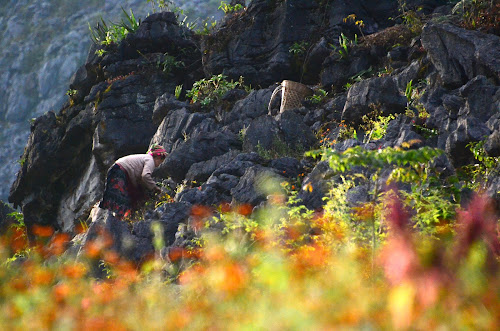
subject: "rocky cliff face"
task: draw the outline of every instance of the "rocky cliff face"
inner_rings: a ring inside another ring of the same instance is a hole
[[[0,24],[1,30],[0,45],[0,198],[6,201],[12,177],[19,168],[18,160],[29,133],[29,121],[51,110],[57,111],[67,99],[68,81],[78,67],[85,61],[91,41],[88,26],[88,22],[93,26],[101,16],[107,21],[118,22],[122,17],[122,7],[127,10],[131,7],[137,17],[145,17],[148,12],[152,12],[151,5],[145,0],[74,1],[70,0],[33,1],[23,0],[5,0],[0,5]],[[200,0],[195,2],[183,1],[176,1],[189,15],[191,19],[217,14],[216,10],[218,5],[214,1]]]
[[[491,157],[500,156],[500,64],[497,56],[500,52],[500,38],[493,34],[467,30],[429,17],[421,33],[388,19],[398,11],[395,1],[320,1],[298,0],[278,1],[254,0],[245,11],[228,15],[220,26],[209,36],[200,36],[178,24],[173,14],[166,12],[152,15],[145,19],[136,33],[130,35],[118,45],[109,46],[104,57],[95,56],[95,45],[85,63],[72,77],[70,87],[78,92],[59,112],[49,112],[32,123],[30,137],[23,156],[25,161],[11,189],[9,201],[22,207],[27,224],[49,224],[63,231],[71,231],[76,221],[85,219],[102,194],[105,172],[114,160],[124,155],[144,152],[151,143],[162,143],[170,154],[154,175],[179,185],[174,201],[152,210],[131,230],[108,214],[96,219],[92,226],[104,226],[125,234],[143,250],[151,246],[150,224],[155,221],[163,223],[168,242],[172,244],[178,223],[188,220],[192,205],[216,206],[222,203],[246,204],[256,208],[268,198],[259,188],[271,177],[281,180],[303,175],[305,188],[298,195],[309,209],[319,209],[334,174],[327,164],[302,158],[301,152],[319,145],[318,132],[326,132],[334,150],[341,152],[358,144],[367,150],[413,145],[439,147],[447,153],[435,163],[444,177],[453,174],[456,168],[471,161],[473,155],[464,147],[469,143],[486,139],[485,148]],[[241,76],[255,88],[249,92],[242,89],[229,90],[216,104],[204,107],[174,98],[174,89],[181,84],[186,91],[199,79],[221,73],[236,78]],[[299,80],[321,86],[329,91],[329,96],[320,103],[305,103],[304,107],[269,116],[267,107],[276,83],[284,79]],[[400,115],[389,123],[386,135],[379,139],[339,139],[339,124],[346,123],[358,128],[363,116],[373,111],[374,106],[383,115]],[[358,28],[343,19],[353,13],[365,22],[365,38],[357,45],[350,45],[347,56],[332,50],[329,44],[337,45],[340,32],[352,40]],[[408,118],[408,99],[404,95],[410,83],[422,81],[420,88],[422,108],[409,108],[418,115]],[[422,7],[425,14],[452,11],[443,1],[411,1],[413,5]],[[353,204],[367,199],[371,183],[365,183],[348,194]],[[165,60],[166,52],[185,64],[164,72],[157,64]],[[493,174],[487,188],[494,197],[500,189]],[[297,46],[306,45],[303,52],[292,52]]]

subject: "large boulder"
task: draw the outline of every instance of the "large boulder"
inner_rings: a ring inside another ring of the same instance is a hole
[[[182,181],[185,177],[192,165],[203,161],[207,161],[213,158],[224,154],[232,150],[241,150],[241,142],[236,135],[229,132],[222,132],[217,131],[208,133],[204,132],[182,143],[173,151],[168,155],[166,159],[154,173],[157,176],[165,178],[170,177],[177,181]]]
[[[259,149],[264,150],[268,150],[272,149],[275,144],[282,141],[281,134],[278,123],[274,118],[268,115],[265,115],[253,120],[245,131],[244,135],[243,148],[244,151],[249,152],[258,151]]]
[[[236,187],[231,190],[231,194],[233,198],[233,203],[238,204],[247,204],[255,206],[266,200],[269,193],[267,186],[274,181],[280,182],[284,180],[284,178],[276,174],[276,172],[270,169],[258,165],[248,168],[240,179]]]
[[[424,28],[422,34],[422,45],[428,52],[429,57],[439,73],[444,85],[455,88],[463,85],[470,80],[479,75],[483,75],[492,79],[498,84],[500,81],[500,49],[500,37],[490,34],[486,34],[476,31],[467,30],[448,24],[444,24],[428,23]]]
[[[220,156],[217,156],[207,161],[204,161],[193,164],[186,175],[186,180],[189,182],[195,182],[200,183],[206,181],[212,174],[215,170],[228,163],[235,159],[239,153],[238,151],[232,150]]]
[[[169,152],[174,150],[189,138],[192,139],[204,132],[209,132],[216,131],[219,127],[215,121],[210,115],[203,113],[193,113],[185,108],[181,108],[172,111],[164,118],[152,139],[151,143],[157,143],[163,146]]]
[[[268,113],[268,106],[274,87],[271,88],[254,90],[245,98],[236,102],[230,111],[226,114],[224,114],[222,123],[230,130],[235,133],[239,133],[243,129],[249,126],[251,121]]]
[[[90,254],[105,254],[108,252],[112,252],[116,254],[121,258],[136,263],[140,263],[147,259],[150,255],[154,253],[154,249],[151,237],[134,235],[127,223],[114,217],[112,213],[106,210],[97,207],[93,212],[93,218],[88,230],[82,236],[78,238],[79,243],[76,251],[79,258],[83,257],[93,247],[100,247],[101,251]],[[97,259],[100,256],[90,256]]]
[[[353,85],[349,90],[343,112],[343,118],[347,123],[360,124],[363,116],[373,111],[377,111],[386,116],[390,114],[403,113],[407,104],[407,100],[405,96],[401,94],[393,77],[378,77],[364,80]]]

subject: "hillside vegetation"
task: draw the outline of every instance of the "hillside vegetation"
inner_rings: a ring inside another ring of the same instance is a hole
[[[255,0],[248,4],[221,3],[225,16],[219,23],[194,26],[179,21],[179,13],[160,10],[141,20],[129,13],[119,25],[106,22],[90,30],[93,41],[88,59],[71,78],[66,102],[59,112],[49,112],[35,120],[8,200],[23,212],[1,205],[0,272],[0,323],[10,329],[195,329],[294,329],[497,330],[500,326],[500,112],[499,5],[490,1],[363,1]],[[116,159],[126,154],[143,153],[154,143],[162,144],[169,154],[153,174],[163,191],[150,197],[141,208],[122,220],[96,206],[102,196],[106,172]],[[273,100],[283,79],[305,83],[310,93],[285,110]]]

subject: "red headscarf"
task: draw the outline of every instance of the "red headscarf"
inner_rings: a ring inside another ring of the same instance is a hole
[[[167,155],[167,153],[163,146],[157,144],[153,144],[150,148],[147,153],[153,156],[161,156],[166,157]]]

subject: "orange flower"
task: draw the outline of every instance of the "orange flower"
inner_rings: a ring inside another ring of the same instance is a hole
[[[81,306],[82,310],[86,311],[87,310],[89,309],[91,305],[91,300],[87,297],[83,297],[85,298],[82,298],[81,302]]]
[[[102,248],[103,247],[94,241],[86,243],[85,248],[86,255],[91,258],[96,258],[100,255]]]
[[[358,207],[354,207],[355,214],[356,218],[362,221],[366,221],[371,220],[374,218],[375,212],[374,205],[370,203],[368,203],[362,205]]]
[[[231,207],[229,203],[225,202],[224,201],[221,205],[220,203],[220,211],[223,213],[227,213],[231,211]]]
[[[247,216],[251,214],[253,209],[253,206],[249,204],[244,204],[239,206],[238,205],[237,211],[240,215]]]
[[[224,249],[222,247],[218,246],[214,246],[206,249],[205,248],[204,255],[204,259],[208,261],[214,262],[217,261],[221,261],[226,257],[226,253]]]
[[[112,264],[116,264],[120,259],[119,255],[116,252],[112,251],[106,251],[103,256],[104,261]]]
[[[54,229],[50,226],[34,225],[32,229],[33,233],[38,236],[43,237],[49,237],[53,235],[54,231]]]
[[[70,292],[70,288],[68,284],[64,283],[56,284],[53,288],[52,294],[54,298],[57,303],[63,303],[68,296]]]
[[[14,229],[14,232],[12,236],[12,240],[10,244],[11,247],[14,252],[17,252],[21,250],[26,248],[28,244],[24,231],[20,229]]]
[[[241,265],[236,263],[228,264],[224,269],[224,281],[221,285],[222,289],[227,292],[234,293],[243,288],[247,282],[248,276],[244,269]]]
[[[70,240],[70,236],[68,234],[64,233],[58,233],[52,237],[50,245],[50,252],[54,255],[60,255],[66,251],[67,245],[68,244]]]
[[[200,276],[204,274],[205,272],[205,268],[199,264],[195,264],[190,268],[180,274],[179,279],[179,283],[182,285],[186,285],[191,283]]]
[[[183,257],[184,253],[184,249],[179,247],[171,247],[168,253],[168,257],[171,262],[175,262],[179,260]]]
[[[15,279],[11,281],[10,286],[12,288],[16,290],[16,291],[23,292],[28,289],[28,284],[26,280],[24,279]]]
[[[62,274],[68,278],[78,279],[85,275],[86,271],[86,269],[84,265],[80,263],[74,263],[76,264],[67,265],[63,266],[62,270]]]
[[[84,330],[96,330],[117,331],[126,331],[127,329],[117,320],[112,318],[106,317],[97,317],[84,321],[82,328]]]
[[[192,207],[191,212],[191,216],[199,218],[206,218],[210,216],[211,216],[212,212],[210,208],[206,206],[198,205],[196,205]]]
[[[315,244],[314,245],[301,247],[294,256],[296,262],[297,272],[301,273],[305,270],[318,268],[324,266],[328,260],[329,254],[330,256],[330,251],[321,245]]]
[[[41,269],[37,269],[39,270],[36,270],[33,276],[33,284],[36,285],[48,285],[53,282],[54,277],[53,273],[50,271]]]

